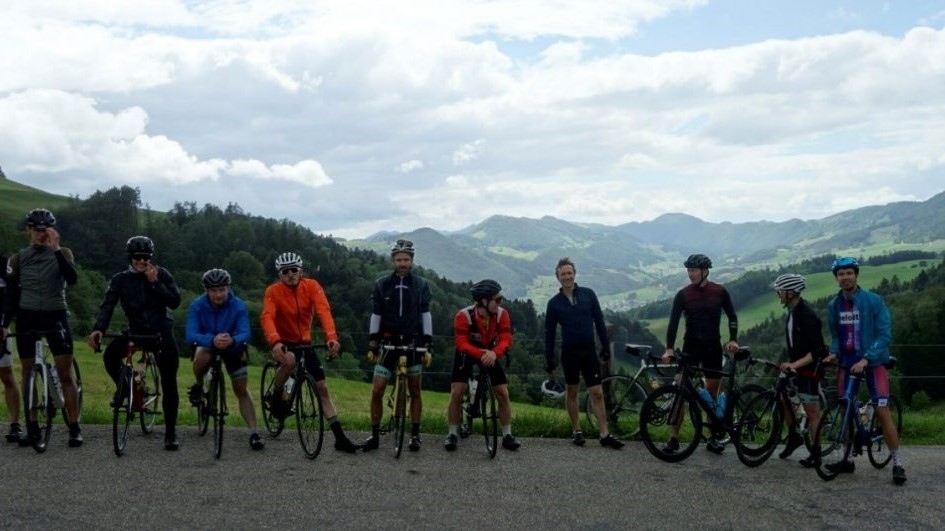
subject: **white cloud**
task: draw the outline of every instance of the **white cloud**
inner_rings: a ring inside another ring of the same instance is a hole
[[[395,169],[398,173],[402,173],[407,174],[420,169],[424,168],[424,164],[422,161],[414,159],[401,164]]]
[[[485,144],[485,139],[480,138],[472,142],[465,144],[453,153],[453,164],[456,166],[464,165],[478,158]]]

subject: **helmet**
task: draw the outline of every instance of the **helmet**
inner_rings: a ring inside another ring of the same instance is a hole
[[[413,246],[413,242],[408,240],[402,239],[398,239],[391,249],[391,256],[400,253],[406,253],[413,257],[415,253],[415,250]]]
[[[565,385],[559,381],[551,380],[544,380],[541,386],[542,393],[549,398],[556,399],[560,398],[565,393]]]
[[[705,269],[712,269],[712,262],[710,258],[703,254],[693,254],[688,257],[684,263],[684,267],[688,268]]]
[[[228,272],[224,269],[214,268],[205,272],[202,277],[202,283],[205,288],[209,288],[229,286],[231,283],[231,278]]]
[[[774,289],[778,291],[789,291],[799,293],[805,289],[806,285],[806,281],[804,277],[798,274],[789,273],[781,275],[776,278],[773,284]]]
[[[45,229],[53,226],[57,223],[55,217],[48,209],[38,208],[30,211],[26,217],[26,226],[38,229]]]
[[[831,267],[832,273],[836,276],[837,270],[845,268],[852,268],[857,275],[859,272],[859,263],[855,258],[851,257],[842,257],[833,261]]]
[[[126,250],[128,255],[139,254],[143,254],[152,255],[154,252],[154,246],[153,242],[149,237],[143,236],[135,236],[126,241]]]
[[[474,301],[478,301],[482,299],[491,299],[501,292],[501,285],[495,281],[490,279],[486,279],[478,282],[471,286],[470,293]]]
[[[298,254],[291,252],[284,252],[275,258],[275,267],[277,272],[290,267],[302,268],[303,264],[303,260]]]

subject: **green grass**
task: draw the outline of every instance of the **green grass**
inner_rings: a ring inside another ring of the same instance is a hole
[[[82,374],[84,395],[83,422],[89,424],[111,424],[111,413],[108,405],[115,387],[105,373],[100,355],[92,353],[86,345],[76,343],[76,355]],[[517,436],[563,438],[571,433],[563,402],[546,401],[543,405],[513,403],[513,428]],[[366,432],[370,430],[369,403],[371,388],[369,383],[337,378],[329,378],[329,388],[346,429]],[[904,444],[945,445],[945,402],[914,409],[904,406]],[[422,427],[424,433],[447,433],[445,414],[448,398],[448,393],[423,391],[424,413]],[[178,378],[181,401],[179,412],[179,425],[196,425],[196,417],[186,398],[187,389],[193,381],[189,360],[182,358]],[[257,419],[261,430],[263,425],[259,401],[259,385],[262,367],[250,366],[249,385],[257,410]],[[239,427],[245,426],[238,412],[236,401],[229,391],[230,424]],[[5,425],[8,418],[6,404],[0,402],[0,417]],[[595,433],[587,423],[582,409],[580,413],[581,422],[586,432]],[[19,365],[17,359],[14,369],[19,377]],[[61,417],[57,417],[54,422],[61,423]]]

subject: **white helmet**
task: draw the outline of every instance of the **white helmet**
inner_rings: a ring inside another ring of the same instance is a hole
[[[799,293],[805,289],[806,285],[805,278],[798,274],[789,273],[778,276],[774,282],[773,287],[778,291],[787,291]]]
[[[553,399],[559,399],[565,393],[565,385],[559,381],[551,380],[544,380],[541,386],[542,393],[546,396]]]
[[[291,252],[284,252],[275,259],[275,267],[278,272],[286,268],[293,267],[301,268],[303,264],[302,258],[298,254]]]

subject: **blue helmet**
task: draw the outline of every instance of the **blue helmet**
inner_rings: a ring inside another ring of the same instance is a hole
[[[859,263],[855,258],[851,257],[842,257],[833,261],[831,268],[832,272],[836,276],[838,269],[851,268],[855,271],[853,272],[858,275],[859,271]]]

